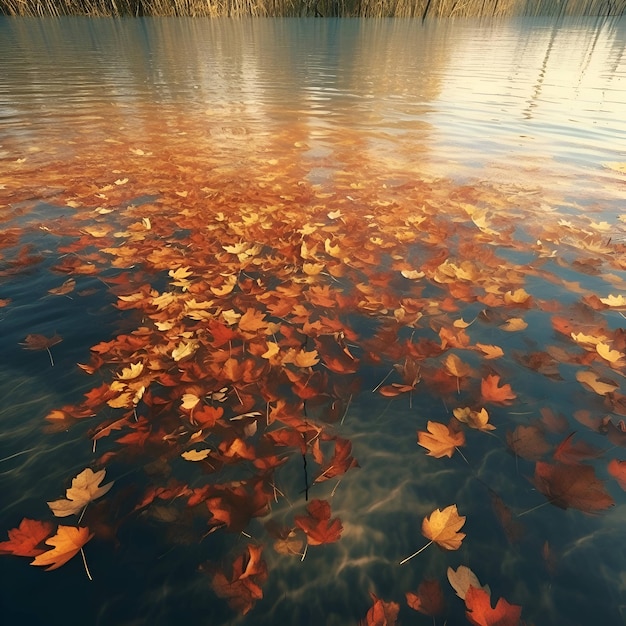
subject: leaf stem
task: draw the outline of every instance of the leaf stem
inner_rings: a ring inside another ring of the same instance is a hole
[[[94,581],[89,570],[83,548],[82,549],[82,546],[80,550],[84,566],[86,573],[90,581]]]
[[[50,360],[51,366],[54,367],[54,361],[50,350],[47,346],[46,348],[46,352],[47,350]]]
[[[433,541],[432,540],[427,543],[427,544],[417,551],[408,557],[399,562],[400,566],[401,565],[407,562],[419,554],[423,551],[433,543]]]
[[[521,513],[520,513],[516,516],[519,517],[523,516],[540,508],[544,506],[552,503],[552,501],[550,500],[546,500],[546,501]]]

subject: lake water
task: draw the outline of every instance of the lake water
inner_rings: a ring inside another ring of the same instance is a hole
[[[45,541],[61,526],[85,527],[95,536],[83,546],[90,582],[80,552],[54,572],[28,565],[33,557],[1,556],[0,612],[6,625],[20,625],[319,624],[355,624],[366,618],[375,597],[399,604],[399,624],[465,624],[465,606],[447,581],[446,569],[467,566],[491,589],[491,606],[500,598],[520,607],[524,623],[544,626],[626,623],[626,497],[615,475],[626,459],[626,438],[619,424],[626,414],[626,20],[433,21],[369,20],[0,19],[0,381],[0,542],[26,518],[40,522]],[[421,533],[423,518],[454,503],[465,518],[463,544],[454,551],[432,546],[404,564],[399,562],[429,542]],[[113,487],[68,517],[54,517],[49,507],[84,469],[104,470]],[[411,609],[404,597],[426,579],[439,581],[447,607],[434,618]],[[443,425],[450,455],[438,459],[417,443],[431,421]],[[324,521],[306,506],[323,499],[343,525],[339,540]],[[453,416],[466,406],[475,421],[484,407],[495,430],[471,428]]]

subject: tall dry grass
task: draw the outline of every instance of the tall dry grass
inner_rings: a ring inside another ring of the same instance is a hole
[[[255,17],[284,17],[307,16],[332,17],[408,17],[425,19],[436,17],[495,17],[512,16],[565,15],[618,16],[626,13],[626,0],[0,0],[0,14],[16,16],[49,16],[72,15],[103,16],[127,16],[152,15],[156,16]]]

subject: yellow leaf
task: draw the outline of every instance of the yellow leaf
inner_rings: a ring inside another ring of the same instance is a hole
[[[579,382],[599,395],[605,395],[614,392],[619,386],[611,381],[602,381],[597,374],[588,370],[576,372],[576,378]]]
[[[611,294],[605,298],[600,298],[601,302],[611,307],[626,307],[626,298],[622,295],[615,296]]]
[[[420,446],[424,447],[428,450],[427,454],[436,458],[440,458],[445,456],[451,457],[457,447],[464,445],[465,441],[465,437],[463,432],[452,432],[447,425],[436,422],[428,421],[427,426],[428,432],[418,431],[418,442]]]
[[[467,376],[472,372],[470,366],[465,363],[455,354],[449,354],[444,361],[444,366],[447,371],[453,376],[460,378]]]
[[[192,410],[200,402],[200,398],[196,395],[192,393],[185,393],[182,397],[182,401],[181,408],[187,410]]]
[[[308,275],[318,275],[324,270],[325,266],[323,263],[303,263],[303,272]]]
[[[442,510],[437,509],[431,513],[429,517],[424,518],[422,525],[422,534],[442,548],[449,550],[456,550],[460,548],[462,541],[466,535],[457,531],[465,524],[466,517],[458,515],[457,505],[451,505]]]
[[[198,347],[197,341],[191,340],[189,341],[181,341],[176,348],[172,351],[171,357],[177,362],[194,354]]]
[[[193,273],[189,267],[181,267],[174,270],[169,270],[168,275],[175,280],[179,280],[187,278]]]
[[[308,352],[304,350],[299,350],[296,354],[293,361],[296,366],[301,367],[311,367],[319,362],[319,358],[317,350],[310,351]]]
[[[504,324],[500,325],[500,328],[508,332],[513,332],[523,330],[527,328],[527,323],[521,318],[509,318]]]
[[[189,461],[200,461],[206,459],[210,454],[210,450],[206,449],[200,450],[194,449],[181,453],[181,457]]]
[[[46,540],[45,545],[54,546],[54,548],[43,553],[36,557],[31,563],[31,565],[40,566],[47,566],[46,571],[54,570],[63,565],[79,552],[84,545],[93,537],[93,532],[90,535],[88,527],[80,527],[64,526],[60,525],[57,530],[56,534]]]
[[[279,353],[280,349],[279,345],[275,342],[267,341],[267,348],[266,352],[261,355],[261,357],[270,360]]]
[[[526,302],[530,298],[530,294],[529,294],[522,288],[518,288],[515,292],[509,291],[504,294],[504,300],[506,304],[522,304]]]
[[[577,333],[572,332],[571,337],[578,343],[583,343],[594,345],[596,345],[601,342],[607,338],[604,336],[596,337],[589,335],[587,335],[581,332]]]
[[[503,350],[498,346],[486,344],[476,343],[476,347],[485,355],[485,359],[494,359],[502,357],[504,354]]]
[[[104,478],[106,470],[103,469],[97,472],[93,472],[90,468],[86,468],[75,477],[72,481],[71,487],[66,490],[66,499],[61,499],[51,502],[47,502],[54,515],[58,517],[63,517],[78,513],[90,502],[100,497],[108,492],[114,481],[109,482],[105,485],[99,486]]]
[[[612,363],[616,363],[625,356],[617,350],[612,350],[608,344],[602,342],[598,342],[596,346],[596,350],[599,355],[603,358]]]
[[[411,280],[416,280],[424,277],[426,273],[415,270],[403,270],[402,269],[401,274],[404,278]]]
[[[143,363],[139,362],[137,363],[131,364],[127,367],[122,369],[121,373],[117,376],[119,380],[131,380],[138,377],[143,371],[144,367]]]

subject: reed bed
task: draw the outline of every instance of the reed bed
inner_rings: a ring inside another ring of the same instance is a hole
[[[306,16],[325,17],[409,17],[413,18],[535,16],[544,15],[556,16],[575,15],[608,16],[622,16],[626,10],[626,0],[0,0],[0,14],[15,16],[50,16],[73,15],[100,16],[176,16],[221,17],[302,17]]]

